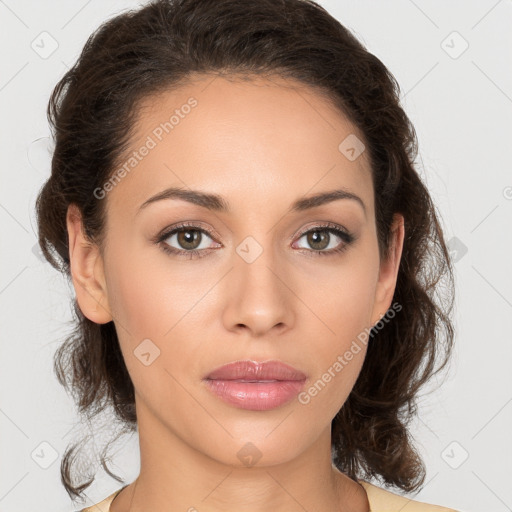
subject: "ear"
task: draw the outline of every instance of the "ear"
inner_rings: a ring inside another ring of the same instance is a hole
[[[404,219],[402,215],[397,213],[394,216],[390,231],[390,251],[387,259],[382,260],[380,267],[379,278],[376,289],[375,295],[374,308],[372,314],[372,325],[375,325],[386,312],[390,308],[396,286],[399,266],[402,253],[404,237]]]
[[[84,235],[81,212],[75,204],[69,204],[66,219],[69,242],[70,271],[79,307],[85,317],[98,324],[108,323],[112,318],[108,302],[107,291],[104,273],[102,256],[97,245],[93,243]]]

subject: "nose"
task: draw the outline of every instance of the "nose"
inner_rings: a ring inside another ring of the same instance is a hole
[[[295,306],[296,298],[289,287],[289,276],[284,270],[283,265],[278,266],[270,250],[264,250],[255,261],[249,262],[245,260],[237,254],[233,255],[233,267],[225,284],[228,298],[223,313],[223,320],[225,328],[230,331],[239,331],[248,330],[254,338],[267,335],[273,331],[280,334],[292,328],[295,317]]]

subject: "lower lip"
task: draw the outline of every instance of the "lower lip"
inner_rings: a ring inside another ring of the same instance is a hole
[[[295,381],[244,382],[233,380],[211,380],[207,379],[206,382],[208,388],[220,398],[224,401],[239,408],[258,411],[268,410],[276,408],[290,401],[300,392],[304,385],[305,380]]]

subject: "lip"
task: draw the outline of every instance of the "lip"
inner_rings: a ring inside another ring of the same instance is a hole
[[[207,388],[223,401],[238,408],[259,411],[274,409],[290,401],[301,391],[307,378],[305,374],[297,369],[280,361],[268,361],[259,363],[250,360],[236,361],[220,367],[214,370],[204,378]]]

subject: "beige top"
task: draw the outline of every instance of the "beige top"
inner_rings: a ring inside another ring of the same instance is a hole
[[[436,505],[429,504],[413,500],[382,488],[363,480],[357,481],[365,488],[370,506],[370,512],[457,512],[456,510]],[[124,487],[122,487],[97,504],[80,510],[79,512],[110,512],[110,505],[115,497]]]

